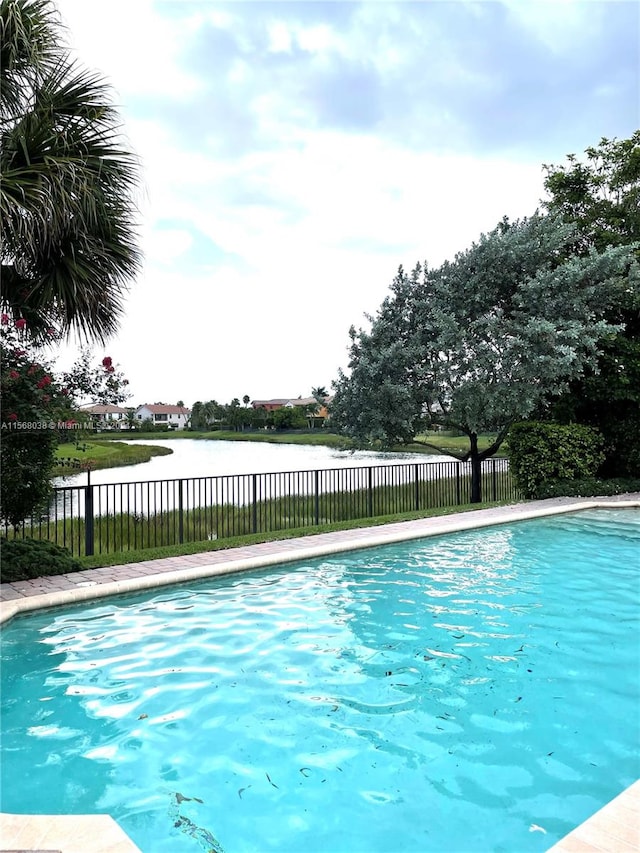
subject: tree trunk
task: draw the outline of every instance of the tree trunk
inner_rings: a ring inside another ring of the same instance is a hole
[[[482,458],[478,450],[477,434],[473,432],[470,436],[470,451],[471,473],[471,503],[479,503],[482,499]]]

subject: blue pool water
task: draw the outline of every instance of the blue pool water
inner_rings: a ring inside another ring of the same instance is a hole
[[[281,568],[19,617],[4,628],[2,648],[2,811],[111,814],[145,853],[269,853],[465,853],[469,851],[543,851],[639,777],[639,577],[640,511],[604,509],[331,556]]]

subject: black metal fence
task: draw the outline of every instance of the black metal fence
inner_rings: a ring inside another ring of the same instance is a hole
[[[61,486],[54,488],[50,510],[43,516],[31,519],[19,528],[4,531],[6,535],[44,538],[69,548],[75,555],[91,555],[226,538],[246,534],[323,525],[334,522],[469,504],[470,500],[471,466],[453,461],[396,464],[284,472],[244,474],[109,484],[92,484],[88,472],[86,485]],[[520,498],[510,474],[507,459],[487,459],[482,466],[482,500],[500,501]]]

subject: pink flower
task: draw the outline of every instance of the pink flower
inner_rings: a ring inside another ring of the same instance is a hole
[[[0,324],[3,325],[8,325],[10,319],[8,314],[4,313],[3,312],[0,318]]]
[[[51,379],[49,376],[45,376],[41,378],[37,384],[37,387],[41,389],[45,387],[51,383]]]
[[[26,320],[22,318],[16,320],[15,325],[16,329],[21,330],[26,326]]]
[[[20,375],[16,370],[11,370],[9,374],[10,378],[13,379],[18,379]]]
[[[69,394],[69,390],[65,388],[63,388],[61,392],[63,395],[68,396]]]
[[[102,364],[104,368],[108,370],[112,365],[112,358],[108,356],[105,356],[102,361]]]
[[[11,413],[7,416],[7,420],[12,421],[17,421],[17,414],[13,413]]]

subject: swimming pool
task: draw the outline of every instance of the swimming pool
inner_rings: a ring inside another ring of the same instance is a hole
[[[605,509],[333,556],[293,566],[17,618],[4,630],[2,679],[4,712],[2,809],[17,812],[109,812],[146,853],[211,850],[218,844],[227,851],[402,851],[543,850],[638,777],[638,581],[639,512]]]

